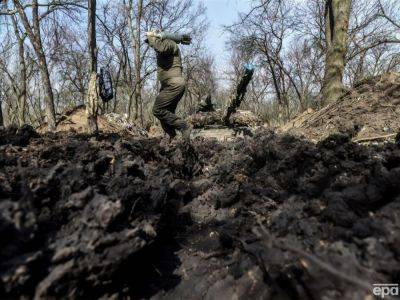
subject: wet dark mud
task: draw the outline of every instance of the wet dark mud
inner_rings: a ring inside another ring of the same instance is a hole
[[[364,146],[352,143],[347,135],[334,135],[316,144],[287,135],[279,135],[265,130],[227,144],[196,137],[190,145],[178,140],[169,144],[159,138],[140,139],[112,134],[101,134],[96,137],[70,133],[39,135],[27,126],[24,130],[8,129],[0,131],[0,298],[23,299],[67,298],[137,299],[146,298],[169,299],[361,299],[372,294],[372,283],[396,283],[400,280],[400,147],[394,143],[372,146]]]

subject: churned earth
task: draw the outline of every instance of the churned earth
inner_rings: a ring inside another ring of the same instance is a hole
[[[333,135],[315,144],[289,135],[279,135],[266,130],[225,143],[197,136],[189,145],[179,140],[170,144],[159,138],[138,138],[115,134],[101,134],[97,137],[74,133],[38,134],[28,126],[19,129],[11,128],[0,131],[0,298],[66,298],[139,299],[143,298],[178,299],[372,299],[372,283],[400,283],[400,146],[396,143],[364,146],[352,142],[348,135]]]

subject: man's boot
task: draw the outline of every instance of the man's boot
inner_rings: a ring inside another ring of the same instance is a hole
[[[177,126],[178,124],[178,129],[181,133],[182,135],[182,139],[186,141],[190,141],[190,138],[192,130],[192,125],[189,124],[182,120],[179,120]]]

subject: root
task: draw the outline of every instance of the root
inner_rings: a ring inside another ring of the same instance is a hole
[[[256,231],[256,235],[260,238],[264,240],[268,240],[271,246],[278,248],[282,250],[289,251],[293,252],[301,256],[309,261],[313,263],[321,269],[338,278],[342,280],[357,286],[366,291],[370,294],[371,290],[372,284],[363,280],[356,278],[353,276],[348,275],[329,264],[323,261],[316,256],[296,247],[284,244],[271,238],[266,238],[270,235],[264,225],[260,222],[258,222],[260,227],[264,234],[258,233]]]
[[[383,135],[371,137],[361,138],[353,140],[353,142],[357,142],[358,143],[374,141],[379,140],[392,138],[396,136],[398,134],[396,133],[392,133],[394,134]]]

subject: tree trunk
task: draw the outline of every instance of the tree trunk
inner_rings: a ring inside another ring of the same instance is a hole
[[[141,71],[142,67],[141,58],[141,22],[143,10],[143,0],[138,0],[137,5],[137,14],[135,22],[135,31],[133,28],[132,18],[133,16],[133,2],[134,1],[130,0],[129,7],[129,26],[132,43],[134,50],[134,57],[135,79],[135,91],[134,95],[135,107],[135,120],[139,119],[139,111],[141,116],[141,121],[143,117],[140,109],[142,100],[142,84]]]
[[[4,125],[3,111],[2,108],[3,101],[2,97],[2,93],[0,90],[0,127],[3,127]]]
[[[24,38],[20,34],[15,16],[13,16],[12,21],[16,38],[18,42],[19,74],[18,98],[17,102],[18,112],[18,120],[19,126],[24,125],[26,121],[25,116],[26,116],[27,94],[27,72],[25,60],[25,55]]]
[[[326,32],[326,50],[325,73],[323,87],[322,91],[324,103],[330,103],[336,101],[342,93],[343,89],[343,75],[346,63],[345,57],[347,52],[348,42],[348,32],[351,4],[351,0],[326,0],[325,18]]]
[[[141,29],[140,25],[141,25],[142,14],[143,4],[143,0],[139,0],[138,3],[138,15],[136,21],[136,42],[135,55],[136,57],[135,62],[136,80],[137,80],[136,84],[137,86],[135,92],[135,100],[139,109],[140,106],[140,113],[141,125],[143,126],[142,100],[142,76],[141,71],[142,67],[141,58]],[[137,113],[136,115],[136,119],[139,119],[138,118]]]
[[[4,120],[2,110],[2,102],[0,99],[0,127],[4,127]]]
[[[97,56],[96,33],[96,0],[88,0],[88,36],[89,54],[90,60],[89,73],[89,77],[90,75],[88,92],[86,102],[87,127],[87,131],[92,134],[98,131],[97,117],[99,105],[99,98],[97,80]]]
[[[34,48],[36,55],[38,59],[38,63],[41,76],[43,82],[46,95],[45,99],[46,107],[46,113],[48,125],[49,130],[54,130],[56,122],[55,114],[54,101],[54,97],[51,84],[50,76],[41,38],[40,29],[38,9],[38,0],[33,0],[32,5],[32,12],[33,26],[31,27],[27,16],[21,3],[17,0],[13,0],[13,2],[18,11],[18,12],[27,34]]]
[[[366,55],[366,51],[363,51],[361,55],[358,63],[357,66],[355,73],[353,84],[358,81],[363,77],[364,72],[364,68]]]
[[[25,115],[26,117],[26,109],[27,87],[27,73],[25,60],[24,53],[24,44],[23,40],[19,40],[19,54],[20,76],[20,91],[18,97],[18,116],[19,126],[23,126],[26,122]]]
[[[97,115],[98,113],[98,97],[97,74],[94,72],[92,72],[89,80],[89,84],[87,97],[85,105],[86,106],[87,126],[87,132],[91,134],[96,134],[98,131]]]
[[[88,37],[90,64],[89,75],[93,72],[97,72],[97,53],[96,32],[96,0],[89,0],[88,3]]]

